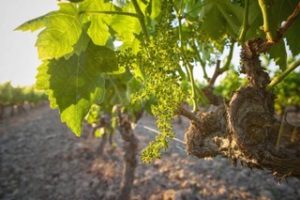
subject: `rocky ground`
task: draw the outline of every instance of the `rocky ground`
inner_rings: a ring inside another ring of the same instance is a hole
[[[118,145],[115,151],[110,151],[110,146],[106,148],[105,156],[101,157],[97,156],[95,152],[100,139],[94,139],[90,137],[77,138],[62,124],[56,111],[52,111],[45,105],[20,115],[0,121],[0,199],[7,200],[79,200],[114,199],[118,193],[122,170],[122,146],[118,132],[115,136]],[[279,184],[267,171],[252,170],[238,166],[232,166],[226,159],[218,158],[211,160],[202,160],[185,155],[184,146],[180,141],[183,137],[183,133],[188,123],[184,119],[182,124],[175,124],[178,141],[171,142],[171,146],[161,160],[157,160],[152,164],[148,165],[140,163],[137,169],[132,195],[132,199],[150,199],[154,200],[163,199],[189,200],[204,199],[283,199],[288,200],[300,199],[300,180],[292,178]],[[141,149],[156,136],[154,132],[147,129],[143,126],[155,129],[154,121],[151,117],[145,116],[135,129],[136,134],[139,139]]]

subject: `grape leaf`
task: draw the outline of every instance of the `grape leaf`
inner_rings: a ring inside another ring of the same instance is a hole
[[[205,0],[203,4],[199,13],[202,23],[201,27],[204,33],[206,33],[208,37],[214,40],[218,40],[226,34],[227,34],[235,38],[238,36],[240,25],[241,27],[242,21],[241,17],[242,15],[242,9],[239,5],[233,4],[227,0],[222,1],[216,0]]]
[[[279,0],[275,0],[272,4],[272,9],[270,13],[272,17],[273,22],[273,26],[277,29],[281,26],[282,22],[286,20],[287,19],[289,15],[291,15],[294,10],[299,2],[298,0],[290,0],[286,2]],[[297,18],[295,23],[291,26],[285,35],[286,39],[291,51],[292,51],[293,55],[297,55],[300,51],[300,44],[299,40],[300,32],[300,27],[299,18]],[[282,43],[278,45],[282,46]],[[283,47],[278,47],[281,48]]]
[[[68,54],[71,54],[73,50],[73,47],[77,42],[82,32],[81,27],[81,23],[77,17],[78,11],[76,6],[70,3],[59,3],[60,10],[49,13],[48,14],[25,23],[18,27],[17,30],[28,31],[26,30],[35,31],[39,29],[44,28],[38,36],[36,43],[38,49],[39,59],[44,60],[55,58],[59,58]]]
[[[33,32],[38,30],[46,26],[46,20],[47,20],[46,18],[53,14],[53,12],[49,12],[49,13],[44,15],[30,20],[22,24],[15,29],[15,30],[24,31],[31,31]]]
[[[279,0],[276,0],[276,6],[277,10],[272,13],[276,13],[274,17],[277,21],[277,29],[281,24],[281,23],[287,19],[292,13],[300,1],[296,0],[289,0],[288,2],[284,2]],[[299,16],[296,20],[286,33],[285,35],[287,43],[293,55],[295,56],[300,53],[300,44],[299,39],[300,33],[300,29]]]
[[[247,29],[246,35],[245,36],[245,40],[253,39],[254,38],[263,36],[263,32],[260,28],[260,27],[262,24],[262,18],[260,9],[258,3],[258,1],[249,1],[249,6],[248,21],[248,25],[252,28]],[[244,16],[244,13],[243,14]]]
[[[196,18],[199,14],[199,12],[202,7],[203,6],[201,1],[194,0],[190,0],[186,2],[185,11],[187,15],[187,17]]]
[[[87,123],[91,124],[91,125],[98,122],[100,118],[100,113],[101,107],[99,105],[95,104],[93,104],[90,108],[88,113],[85,117],[85,121],[86,119]]]
[[[288,31],[286,35],[287,42],[289,47],[291,51],[294,56],[298,55],[300,52],[300,43],[299,39],[300,35],[300,24],[299,20],[300,18],[298,16],[297,22],[294,23]]]
[[[280,27],[282,22],[287,19],[287,18],[292,12],[297,2],[293,0],[288,3],[280,0],[274,0],[270,5],[269,18],[270,16],[271,32],[276,35],[276,30]],[[246,39],[250,39],[256,37],[265,37],[265,33],[259,27],[263,25],[263,21],[260,9],[257,1],[250,1],[250,5],[249,22],[249,27],[252,27],[248,31]],[[275,63],[279,66],[281,70],[285,70],[287,63],[287,54],[286,47],[284,41],[282,41],[277,44],[273,46],[269,52],[270,58],[274,59]],[[287,39],[288,44],[293,47],[297,46],[300,43],[294,42],[298,36],[299,36],[300,32],[293,35],[298,29],[291,31],[291,35],[288,31],[288,37],[291,36],[291,40]]]
[[[95,44],[103,46],[106,44],[110,36],[109,29],[107,25],[103,19],[105,17],[101,16],[92,16],[91,19],[91,24],[89,29],[88,30],[88,34]]]
[[[47,18],[46,28],[40,33],[37,40],[36,45],[38,49],[39,57],[42,60],[55,58],[59,58],[65,55],[69,54],[73,51],[73,47],[77,42],[82,32],[81,28],[81,24],[77,17],[76,8],[71,4],[60,4],[60,10],[54,13]]]
[[[97,13],[97,11],[115,11],[114,7],[111,3],[107,3],[103,1],[93,0],[87,0],[80,4],[79,9],[80,11],[85,13],[87,18],[86,20],[91,22],[91,24],[88,30],[88,34],[94,43],[98,45],[104,46],[109,38],[110,36],[108,25],[111,21],[112,15],[109,14]]]
[[[61,120],[66,123],[71,130],[78,136],[80,136],[82,125],[82,121],[88,112],[93,103],[98,103],[103,99],[105,88],[105,81],[103,76],[105,72],[110,72],[118,69],[117,68],[116,58],[113,51],[105,47],[96,46],[91,41],[86,51],[79,56],[75,54],[68,58],[61,58],[57,60],[52,60],[44,62],[38,69],[37,82],[37,87],[46,91],[49,96],[49,99],[52,107],[59,109],[61,116]]]
[[[105,128],[103,127],[99,128],[95,131],[95,137],[98,138],[102,138],[100,137],[104,136],[105,132]]]
[[[82,33],[81,33],[80,37],[77,42],[73,47],[74,51],[75,54],[79,55],[84,52],[87,48],[89,44],[90,40],[90,38],[87,33],[87,31],[90,25],[89,21],[88,23],[84,24],[82,29]]]
[[[238,17],[242,15],[242,8],[229,2],[230,1],[220,1],[223,3],[218,3],[217,6],[219,10],[220,13],[222,13],[224,19],[225,19],[227,26],[227,33],[231,36],[238,36],[239,30],[242,23],[242,21],[240,17]]]
[[[112,29],[116,32],[116,36],[118,40],[122,41],[123,43],[121,47],[125,49],[130,47],[135,53],[139,50],[140,43],[138,39],[136,37],[141,31],[141,27],[137,18],[132,17],[128,16],[114,16],[110,25]]]
[[[144,0],[137,0],[137,2],[140,8],[142,13],[144,14],[142,15],[146,15],[147,14],[147,10],[149,3],[148,1]],[[130,7],[131,5],[132,11],[136,12],[135,11],[135,7],[134,9],[133,3],[128,4]],[[157,1],[161,1],[159,0],[155,0],[158,2],[156,3],[160,3]],[[123,7],[126,9],[127,6]]]
[[[159,16],[159,15],[161,11],[161,6],[162,2],[160,1],[154,0],[150,0],[150,2],[147,9],[149,10],[149,14],[151,19],[154,19]]]
[[[86,0],[80,4],[79,9],[81,13],[85,13],[85,17],[84,21],[90,21],[91,23],[90,27],[88,30],[88,34],[95,44],[100,45],[107,45],[113,33],[111,31],[113,30],[118,40],[122,41],[122,48],[126,48],[131,47],[136,52],[139,48],[139,41],[137,40],[135,35],[140,34],[141,30],[140,24],[138,18],[131,16],[127,16],[116,14],[102,13],[105,12],[113,12],[111,11],[122,13],[122,12],[135,13],[135,9],[132,3],[127,3],[121,8],[117,8],[120,10],[116,10],[115,6],[111,3],[107,3],[102,1],[92,0]],[[144,3],[138,3],[142,6],[142,10],[144,10]]]
[[[74,3],[78,3],[83,1],[85,0],[67,0],[70,2]]]
[[[285,70],[285,69],[287,65],[287,54],[285,44],[283,40],[281,40],[278,44],[274,45],[269,52],[270,56],[270,58],[274,59],[275,63],[279,66],[281,70]]]

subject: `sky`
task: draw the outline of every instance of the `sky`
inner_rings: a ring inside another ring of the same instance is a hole
[[[38,59],[37,51],[34,46],[37,34],[36,33],[15,31],[13,30],[19,25],[28,20],[44,14],[52,10],[56,9],[56,0],[13,0],[11,1],[2,1],[0,9],[0,79],[0,83],[10,80],[15,85],[32,85],[35,81],[36,70],[40,63]]]

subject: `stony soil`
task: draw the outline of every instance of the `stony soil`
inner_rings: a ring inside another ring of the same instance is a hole
[[[115,136],[117,147],[113,152],[111,147],[107,146],[103,157],[96,156],[95,151],[100,140],[89,137],[77,138],[62,124],[56,111],[52,111],[46,105],[31,110],[25,114],[6,119],[0,123],[0,199],[7,200],[80,200],[113,199],[117,196],[122,172],[122,142],[117,132]],[[202,160],[185,155],[184,145],[177,141],[172,141],[169,150],[164,154],[162,159],[148,165],[142,163],[138,166],[131,199],[150,199],[154,200],[163,199],[189,200],[204,199],[282,199],[289,200],[300,199],[300,180],[292,178],[279,183],[266,171],[251,170],[240,166],[235,167],[224,158],[216,158],[212,160]],[[155,129],[154,121],[151,117],[145,116],[135,129],[136,134],[139,139],[141,150],[150,140],[155,137],[155,133],[144,128],[146,126]],[[176,137],[182,140],[184,130],[189,122],[183,120],[182,124],[175,123],[175,128],[177,133]]]

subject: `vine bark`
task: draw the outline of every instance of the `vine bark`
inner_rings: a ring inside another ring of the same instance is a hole
[[[120,189],[120,193],[118,197],[118,200],[129,200],[130,198],[130,194],[133,186],[135,170],[137,165],[137,159],[136,157],[138,149],[138,140],[135,136],[130,122],[131,122],[128,115],[121,113],[119,113],[119,131],[124,142],[124,164],[122,180]]]
[[[198,120],[193,120],[189,128],[185,134],[187,148],[187,152],[200,158],[220,155],[228,157],[235,161],[239,160],[244,165],[254,168],[267,169],[272,170],[274,175],[282,177],[291,176],[300,177],[300,140],[292,144],[288,141],[281,141],[280,148],[276,148],[276,140],[279,134],[280,126],[280,122],[275,119],[274,114],[274,99],[275,97],[271,91],[265,90],[270,81],[268,74],[264,70],[259,60],[259,53],[264,41],[260,39],[255,39],[247,42],[243,45],[241,54],[242,72],[246,74],[249,81],[248,87],[242,88],[235,93],[231,99],[228,105],[221,105],[205,112],[199,113],[197,115]]]

